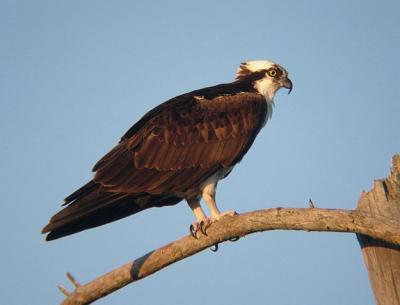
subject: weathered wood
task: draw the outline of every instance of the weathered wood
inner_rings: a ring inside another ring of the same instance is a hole
[[[295,230],[361,233],[400,245],[400,223],[381,217],[370,217],[367,213],[358,211],[310,208],[274,208],[262,210],[232,216],[226,216],[211,225],[207,231],[207,236],[201,235],[198,240],[189,235],[153,251],[106,274],[84,285],[76,285],[76,290],[68,295],[61,305],[81,305],[88,304],[129,284],[144,278],[178,261],[195,254],[217,243],[223,242],[238,236],[242,236],[257,232],[271,230]]]
[[[362,248],[363,257],[368,271],[371,284],[375,297],[377,305],[400,305],[400,246],[374,239],[368,236],[362,235],[357,235],[359,241]],[[375,181],[373,189],[368,192],[363,192],[359,201],[357,210],[365,211],[369,214],[392,219],[400,224],[400,155],[394,155],[392,162],[392,170],[390,175],[387,179]]]

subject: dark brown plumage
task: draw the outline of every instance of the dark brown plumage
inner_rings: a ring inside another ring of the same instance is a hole
[[[200,193],[200,186],[206,179],[224,168],[230,168],[240,161],[252,144],[266,119],[268,109],[265,97],[254,90],[253,82],[265,76],[265,70],[258,73],[248,73],[234,82],[198,90],[173,98],[150,111],[128,130],[117,145],[93,166],[94,179],[76,191],[65,199],[65,208],[51,218],[48,225],[43,229],[42,233],[49,233],[45,239],[51,240],[120,219],[148,208],[173,205],[190,196]]]

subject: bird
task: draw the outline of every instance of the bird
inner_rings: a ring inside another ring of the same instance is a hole
[[[176,96],[157,106],[148,112],[127,130],[118,143],[93,166],[94,178],[64,199],[63,209],[51,217],[47,225],[41,230],[47,241],[56,239],[118,220],[149,208],[175,205],[185,200],[195,216],[195,220],[190,226],[191,234],[197,238],[201,233],[206,234],[206,229],[214,222],[226,215],[234,215],[234,211],[220,212],[216,202],[216,190],[219,181],[228,176],[249,150],[260,131],[271,117],[276,93],[281,88],[287,88],[289,94],[292,90],[293,85],[286,70],[280,65],[268,60],[252,60],[240,64],[234,81],[196,90]],[[201,205],[201,198],[209,208],[210,216],[206,215]]]

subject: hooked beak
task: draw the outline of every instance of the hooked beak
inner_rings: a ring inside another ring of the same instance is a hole
[[[289,95],[292,90],[293,86],[293,85],[291,80],[287,77],[281,82],[283,83],[281,83],[283,87],[288,89],[289,90],[288,93]]]

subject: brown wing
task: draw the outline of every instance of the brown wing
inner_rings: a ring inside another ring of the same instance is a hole
[[[229,167],[239,162],[253,142],[262,125],[267,114],[267,106],[263,97],[255,93],[236,93],[238,94],[221,96],[210,99],[195,97],[186,98],[182,103],[172,100],[161,105],[148,114],[131,129],[118,145],[100,160],[94,167],[95,175],[94,180],[102,185],[105,191],[112,192],[161,194],[166,193],[182,193],[195,186],[222,167]]]
[[[51,240],[117,220],[151,207],[158,207],[175,204],[182,200],[182,196],[175,196],[197,186],[216,171],[224,167],[229,167],[240,161],[253,142],[262,125],[267,114],[267,107],[263,97],[254,93],[236,93],[219,97],[197,98],[192,94],[183,95],[158,106],[147,114],[132,127],[128,131],[117,146],[101,159],[94,168],[96,178],[69,196],[65,200],[66,207],[51,218],[49,224],[43,229],[43,233],[49,232],[46,239]],[[226,90],[222,85],[217,87]]]

